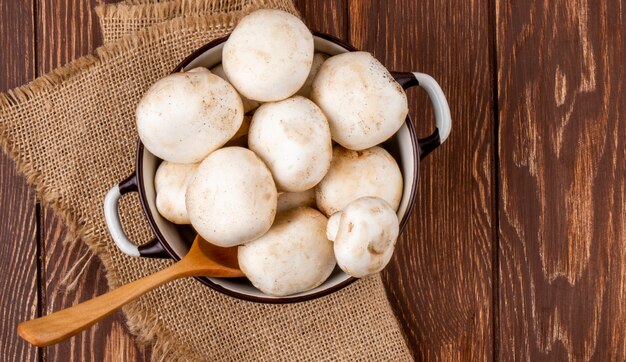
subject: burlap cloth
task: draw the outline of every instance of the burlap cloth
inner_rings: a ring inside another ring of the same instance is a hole
[[[297,14],[290,0],[188,1],[177,0],[158,3],[105,5],[97,10],[106,40],[120,39],[96,50],[94,55],[85,56],[22,87],[0,94],[0,140],[4,149],[14,158],[19,169],[36,189],[42,201],[51,205],[64,220],[75,239],[87,243],[105,264],[110,287],[114,288],[164,268],[172,261],[128,257],[117,250],[108,233],[104,221],[102,202],[108,189],[133,171],[137,136],[133,112],[140,97],[150,84],[166,74],[195,49],[213,39],[228,34],[240,18],[258,6],[280,8]],[[313,301],[287,305],[268,305],[241,301],[218,293],[192,279],[179,280],[157,289],[124,308],[129,328],[142,341],[153,343],[154,359],[177,360],[275,361],[288,360],[410,360],[411,356],[389,304],[380,277],[375,276],[357,282],[336,294]],[[152,238],[136,196],[122,199],[122,222],[131,240],[144,242]],[[122,36],[133,30],[132,36]]]

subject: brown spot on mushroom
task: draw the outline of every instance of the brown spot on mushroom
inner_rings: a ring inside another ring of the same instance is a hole
[[[372,244],[369,244],[367,248],[367,250],[371,253],[376,255],[380,255],[383,254],[384,250],[377,250],[376,246]]]
[[[351,222],[349,222],[348,227],[348,232],[352,232],[353,228],[354,228],[354,224]]]

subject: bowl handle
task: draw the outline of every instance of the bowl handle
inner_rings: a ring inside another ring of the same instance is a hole
[[[134,172],[131,176],[111,188],[106,195],[104,201],[104,214],[106,223],[113,240],[118,248],[126,255],[137,257],[164,258],[169,257],[161,243],[155,238],[144,245],[138,246],[129,240],[123,230],[119,214],[119,199],[125,194],[138,191],[137,180]]]
[[[394,72],[393,75],[396,80],[405,90],[414,86],[419,86],[426,91],[433,105],[435,116],[436,128],[432,135],[419,139],[420,153],[420,158],[422,159],[444,142],[450,134],[451,128],[451,113],[445,96],[440,86],[434,78],[427,74],[416,72]]]

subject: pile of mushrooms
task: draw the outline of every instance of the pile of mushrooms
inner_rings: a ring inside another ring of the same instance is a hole
[[[391,259],[399,231],[399,222],[396,214],[402,195],[402,174],[395,159],[380,144],[395,134],[404,122],[408,111],[406,94],[386,69],[370,53],[354,52],[333,56],[314,52],[313,35],[300,19],[281,10],[258,10],[243,18],[224,45],[221,63],[209,69],[201,67],[169,75],[159,80],[147,90],[137,107],[137,126],[139,135],[146,149],[162,160],[155,175],[156,205],[161,216],[175,224],[190,224],[203,239],[219,247],[238,246],[239,267],[255,287],[268,295],[281,296],[301,293],[319,286],[330,276],[337,265],[347,274],[359,278],[381,271]]]

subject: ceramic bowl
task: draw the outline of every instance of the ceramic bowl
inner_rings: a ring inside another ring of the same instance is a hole
[[[149,152],[139,140],[137,148],[135,171],[126,179],[113,187],[106,196],[104,204],[106,221],[113,239],[121,251],[135,257],[169,258],[179,260],[186,255],[195,236],[193,229],[189,226],[176,225],[161,217],[156,208],[156,196],[154,182],[155,173],[161,160]],[[426,74],[414,72],[392,72],[393,77],[406,89],[415,86],[419,86],[426,90],[433,104],[436,125],[436,129],[432,135],[422,139],[417,138],[410,116],[396,134],[382,145],[397,161],[402,172],[404,185],[402,199],[397,213],[400,221],[400,233],[404,231],[416,200],[419,174],[420,160],[440,145],[447,137],[451,130],[450,113],[446,99],[441,89],[435,80]],[[245,278],[226,279],[201,277],[197,279],[210,288],[233,297],[254,302],[275,303],[285,303],[305,301],[324,296],[342,289],[356,280],[336,267],[332,274],[322,285],[308,291],[284,297],[275,297],[267,295],[257,289]],[[138,192],[145,216],[154,234],[154,239],[140,246],[130,241],[124,233],[118,212],[118,202],[121,196],[130,192]],[[210,68],[221,63],[221,56],[226,37],[210,42],[196,51],[184,60],[173,72],[190,69],[200,66]],[[353,46],[323,33],[314,33],[315,51],[333,55],[356,50]]]

